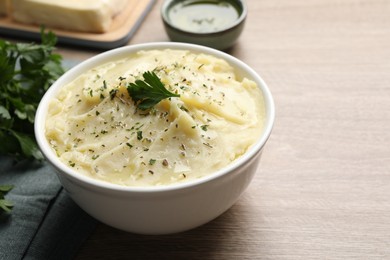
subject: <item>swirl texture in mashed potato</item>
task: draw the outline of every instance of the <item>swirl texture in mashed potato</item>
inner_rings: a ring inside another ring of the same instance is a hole
[[[262,93],[254,81],[240,76],[225,60],[209,55],[192,53],[188,50],[157,50],[141,51],[128,57],[106,63],[83,74],[64,87],[50,103],[45,128],[47,138],[51,146],[62,161],[82,174],[116,184],[132,186],[143,186],[166,185],[200,178],[225,167],[241,156],[254,144],[261,134],[264,122],[265,111]],[[181,96],[165,99],[148,111],[138,110],[127,91],[127,85],[140,78],[145,71],[154,71],[169,90]]]

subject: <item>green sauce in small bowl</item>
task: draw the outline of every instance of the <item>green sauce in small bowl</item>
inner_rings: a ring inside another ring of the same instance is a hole
[[[170,8],[168,12],[168,16],[173,25],[183,30],[187,31],[205,33],[220,31],[230,27],[238,19],[240,14],[236,7],[229,2],[231,1],[184,1],[178,3]]]
[[[236,41],[243,29],[247,11],[244,0],[165,0],[162,7],[161,13],[165,28],[170,39],[174,41],[194,43],[211,47],[223,50],[232,46]]]

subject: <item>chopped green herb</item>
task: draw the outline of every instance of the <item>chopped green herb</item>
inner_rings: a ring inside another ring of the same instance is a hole
[[[143,132],[139,130],[138,132],[137,130],[137,138],[138,140],[142,140],[143,136],[142,133]]]
[[[186,112],[190,112],[189,111],[183,104],[182,106],[181,104],[180,109]]]
[[[109,93],[110,95],[111,100],[113,100],[115,97],[118,91],[118,89],[111,89]]]
[[[207,131],[208,129],[208,125],[204,125],[200,126],[203,131]]]
[[[149,161],[149,165],[154,165],[156,161],[156,159],[150,159]]]
[[[142,128],[144,124],[141,125],[135,128],[135,130],[138,130]],[[140,123],[141,122],[137,122],[136,125],[139,125]]]

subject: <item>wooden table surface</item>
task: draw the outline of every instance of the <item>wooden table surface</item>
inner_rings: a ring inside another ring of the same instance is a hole
[[[242,60],[256,70],[268,84],[274,96],[277,114],[273,132],[266,146],[258,172],[250,186],[233,207],[217,219],[197,229],[175,235],[159,236],[145,236],[126,233],[101,224],[80,249],[76,259],[325,259],[390,259],[390,0],[247,0],[249,11],[245,29],[237,44],[228,53]],[[160,16],[160,8],[162,1],[158,1],[129,44],[159,41],[168,41]],[[92,56],[96,51],[60,48],[65,58],[83,59]]]

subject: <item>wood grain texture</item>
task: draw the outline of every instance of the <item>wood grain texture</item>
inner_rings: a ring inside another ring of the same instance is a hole
[[[274,96],[277,112],[274,130],[264,152],[258,173],[248,189],[230,210],[215,220],[197,229],[184,233],[166,236],[143,236],[126,233],[101,224],[80,249],[77,259],[296,259],[390,259],[390,1],[386,0],[247,0],[249,11],[246,27],[238,44],[228,52],[255,68],[268,84]],[[129,44],[157,41],[168,41],[159,15],[161,2],[160,0]],[[83,58],[95,54],[91,52],[62,49],[62,53],[68,57]]]

